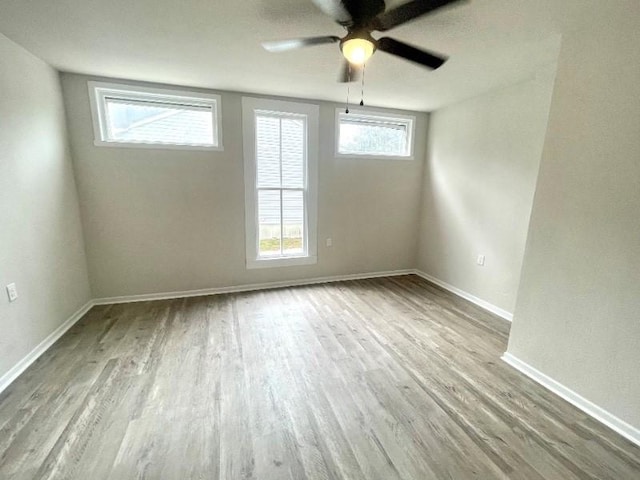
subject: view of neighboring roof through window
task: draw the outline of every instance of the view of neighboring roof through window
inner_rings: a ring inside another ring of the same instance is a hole
[[[220,95],[207,94],[94,82],[89,82],[96,145],[121,146],[155,148],[174,148],[222,150],[220,135]]]
[[[364,111],[352,111],[348,114],[338,108],[336,121],[337,127],[337,147],[336,152],[338,156],[398,158],[412,158],[413,128],[414,118],[409,116],[392,116]]]

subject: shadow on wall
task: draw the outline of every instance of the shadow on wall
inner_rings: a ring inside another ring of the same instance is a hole
[[[556,63],[543,68],[535,78],[458,103],[432,113],[430,120],[428,153],[425,170],[418,268],[429,275],[509,312],[513,312],[540,160],[543,148],[555,75]],[[484,265],[478,265],[478,255],[484,255]]]

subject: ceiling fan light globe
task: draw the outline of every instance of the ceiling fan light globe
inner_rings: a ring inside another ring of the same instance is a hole
[[[353,38],[345,41],[342,45],[342,52],[344,56],[351,64],[360,65],[364,64],[369,59],[373,53],[375,48],[373,43],[369,40],[358,38]]]

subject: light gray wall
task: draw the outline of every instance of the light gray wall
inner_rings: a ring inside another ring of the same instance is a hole
[[[334,127],[335,103],[312,102],[320,105],[319,203],[318,208],[318,265],[252,270],[245,270],[244,189],[240,93],[222,93],[223,152],[200,152],[150,149],[131,149],[94,146],[86,76],[63,74],[62,78],[87,246],[87,256],[93,291],[96,297],[103,297],[177,291],[324,276],[414,268],[420,192],[428,114],[417,114],[415,161],[340,159],[334,158]],[[325,247],[326,237],[333,238],[333,247]]]
[[[640,428],[640,50],[640,1],[610,2],[600,11],[599,19],[587,28],[565,35],[560,56],[555,89],[533,209],[508,352],[634,426]]]
[[[555,64],[542,69],[536,78],[437,110],[430,117],[428,151],[424,178],[418,259],[418,269],[432,276],[509,312],[513,312],[536,180],[544,139],[555,72]],[[485,266],[478,266],[476,262],[478,254],[485,254]]]
[[[58,74],[50,67],[0,34],[0,288],[0,378],[76,311],[89,300],[90,294],[75,183],[68,150],[63,105]],[[16,282],[20,298],[9,304],[4,285]]]

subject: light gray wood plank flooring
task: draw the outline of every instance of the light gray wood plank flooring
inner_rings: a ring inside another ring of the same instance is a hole
[[[640,449],[501,362],[500,357],[506,348],[509,324],[413,275],[244,293],[95,307],[0,396],[0,478],[5,479],[382,479],[513,479],[610,480],[640,479]]]

